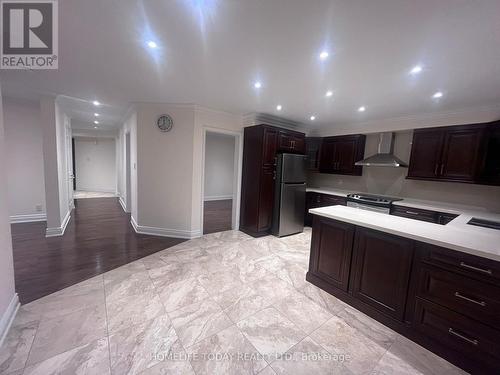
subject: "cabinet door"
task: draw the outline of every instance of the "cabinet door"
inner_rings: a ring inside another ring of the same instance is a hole
[[[306,150],[305,153],[307,157],[307,169],[310,171],[319,171],[319,166],[321,146],[322,140],[321,138],[312,137],[305,139],[305,146]]]
[[[481,143],[484,134],[481,127],[479,126],[472,128],[457,127],[456,129],[446,131],[444,138],[444,144],[440,169],[440,178],[449,179],[463,181],[474,181],[478,171],[478,162]]]
[[[354,225],[314,216],[314,221],[311,248],[310,272],[322,279],[331,285],[346,291],[348,290],[349,277],[354,233]]]
[[[355,170],[360,167],[355,166],[355,162],[358,161],[356,157],[357,151],[357,139],[342,139],[336,142],[336,149],[335,149],[337,161],[338,161],[337,170],[342,173],[347,174],[351,174],[355,173]]]
[[[407,239],[386,234],[382,232],[357,227],[355,240],[353,260],[352,291],[355,297],[389,316],[402,321],[405,311],[406,299],[413,256],[413,242]]]
[[[442,150],[444,134],[442,130],[424,130],[422,131],[415,131],[413,138],[410,160],[409,164],[408,177],[412,178],[425,178],[434,179],[439,177]]]
[[[268,168],[264,167],[262,171],[260,189],[258,223],[258,231],[265,231],[270,229],[272,224],[272,220],[274,197],[275,173],[274,168]]]
[[[305,137],[301,136],[294,136],[292,140],[292,148],[294,153],[296,153],[305,154],[306,150],[305,139]]]
[[[336,144],[335,140],[329,139],[325,139],[322,144],[321,149],[319,168],[321,172],[326,173],[334,173],[337,169],[337,165]]]
[[[278,138],[278,150],[284,152],[288,152],[292,151],[293,140],[293,136],[289,133],[285,131],[279,131]]]
[[[263,136],[263,166],[271,168],[274,168],[276,163],[277,144],[278,136],[278,132],[273,129],[265,129]]]

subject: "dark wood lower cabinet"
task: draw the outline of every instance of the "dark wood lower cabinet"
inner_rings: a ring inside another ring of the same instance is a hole
[[[314,215],[311,247],[310,266],[306,278],[310,282],[472,374],[500,374],[500,263],[479,257],[327,218]]]
[[[358,227],[356,231],[356,236],[354,248],[354,257],[352,267],[352,292],[353,296],[374,307],[389,316],[402,321],[404,316],[407,295],[413,256],[413,242],[407,239],[380,232]]]
[[[349,275],[355,226],[349,224],[325,219],[315,216],[314,219],[314,239],[311,245],[310,270],[318,277],[323,279],[330,284],[344,291],[348,290]]]

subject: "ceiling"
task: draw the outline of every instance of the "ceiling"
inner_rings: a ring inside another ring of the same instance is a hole
[[[493,105],[498,105],[500,98],[500,0],[333,0],[224,0],[65,0],[59,2],[59,71],[1,71],[0,76],[5,93],[16,92],[26,96],[34,93],[53,93],[68,96],[64,101],[77,121],[92,124],[95,109],[90,101],[97,100],[103,103],[103,125],[116,126],[132,102],[196,103],[203,106],[235,113],[262,112],[278,115],[316,127],[344,124]],[[418,63],[424,68],[420,74],[412,75],[408,71]],[[443,98],[436,100],[431,97],[437,91],[443,91]],[[323,50],[330,54],[324,62],[318,57]],[[157,43],[157,49],[147,47],[148,40]],[[259,90],[252,87],[257,80],[263,84]],[[324,97],[328,89],[334,93],[330,98]],[[361,106],[367,107],[363,113],[356,110]],[[282,112],[275,111],[278,104],[282,105]],[[311,114],[317,118],[310,122]]]

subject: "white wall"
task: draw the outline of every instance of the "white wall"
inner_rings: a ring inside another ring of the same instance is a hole
[[[7,185],[0,182],[0,346],[2,343],[2,339],[5,335],[16,308],[17,308],[17,296],[15,292],[12,245],[9,217]],[[4,130],[2,104],[0,99],[0,180],[4,182],[7,177],[6,162],[6,149],[4,141]]]
[[[117,145],[118,155],[117,159],[118,167],[117,177],[118,193],[121,202],[124,207],[126,212],[130,212],[133,221],[137,222],[137,113],[135,109],[131,109],[119,132],[117,140]],[[127,191],[126,151],[126,135],[130,134],[130,185]]]
[[[69,218],[70,207],[72,206],[69,175],[70,171],[68,160],[68,147],[71,134],[70,126],[68,118],[58,104],[54,96],[43,96],[40,100],[41,125],[42,129],[44,165],[45,195],[47,218],[47,235],[62,235]]]
[[[232,199],[233,193],[234,171],[234,156],[235,140],[234,136],[226,135],[217,133],[207,132],[205,144],[204,196],[205,200],[228,199]]]
[[[42,219],[45,214],[45,191],[42,131],[40,120],[40,103],[27,100],[3,97],[4,123],[5,130],[7,181],[9,212],[12,220],[23,220],[38,217]]]
[[[114,138],[99,138],[75,137],[75,155],[76,189],[83,191],[106,192],[116,193],[116,147]]]
[[[192,192],[193,148],[194,114],[194,105],[180,105],[141,103],[136,106],[137,112],[137,222],[140,226],[159,228],[163,229],[163,234],[168,235],[190,236]],[[158,116],[166,112],[173,118],[174,126],[170,132],[161,132],[155,125]]]
[[[326,186],[349,190],[379,194],[399,196],[420,199],[447,202],[475,206],[484,207],[490,210],[500,212],[500,187],[458,183],[410,180],[405,179],[408,169],[404,168],[363,167],[363,176],[347,176],[312,173],[308,175],[308,186]],[[408,162],[411,149],[412,131],[396,132],[395,147],[395,154],[404,161]],[[365,156],[369,156],[377,152],[378,134],[369,134],[366,141]]]
[[[140,232],[181,237],[195,237],[201,235],[203,176],[203,147],[204,129],[210,128],[242,133],[242,120],[240,116],[190,105],[178,105],[162,103],[136,103],[125,121],[118,138],[118,190],[122,203],[126,202],[125,155],[125,134],[130,131],[131,143],[131,205],[132,221],[136,223]],[[158,116],[165,113],[171,115],[174,121],[174,128],[169,133],[162,133],[155,125]],[[233,183],[238,184],[239,178]]]

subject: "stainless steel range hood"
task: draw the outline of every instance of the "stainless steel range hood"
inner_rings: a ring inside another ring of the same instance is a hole
[[[355,163],[355,165],[360,166],[392,167],[408,167],[408,165],[393,154],[394,150],[394,144],[395,134],[390,132],[381,133],[378,147],[378,153]]]

